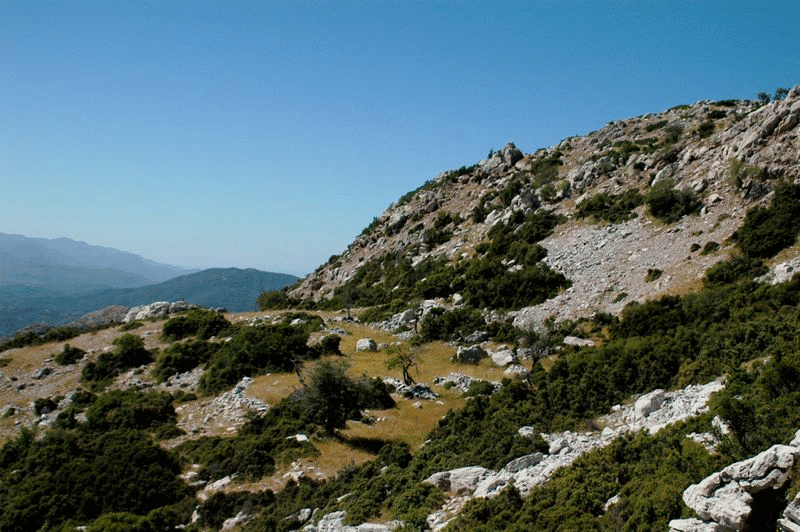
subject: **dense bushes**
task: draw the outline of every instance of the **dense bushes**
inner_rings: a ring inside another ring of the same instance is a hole
[[[36,441],[28,431],[3,446],[0,452],[0,530],[36,530],[53,528],[68,520],[84,523],[108,512],[127,512],[141,516],[158,509],[176,505],[175,519],[168,525],[173,526],[188,520],[192,505],[181,506],[181,502],[190,502],[191,492],[178,478],[179,467],[166,451],[151,443],[142,432],[126,430],[92,431],[72,431],[53,429]]]
[[[477,330],[483,330],[487,327],[485,320],[479,311],[467,308],[455,309],[449,311],[438,307],[431,310],[419,324],[419,334],[423,341],[445,340],[444,341],[460,340]]]
[[[775,194],[770,204],[767,208],[757,206],[748,211],[744,221],[733,237],[745,256],[753,258],[769,258],[781,250],[794,244],[800,229],[800,185],[781,183],[776,187]]]
[[[315,353],[307,345],[309,335],[302,328],[285,324],[272,324],[240,328],[231,340],[223,344],[210,360],[206,371],[200,381],[199,392],[206,394],[214,394],[231,387],[243,377],[260,375],[269,372],[288,372],[298,368]]]
[[[113,390],[98,397],[86,411],[86,417],[87,429],[105,431],[122,429],[145,430],[162,429],[161,435],[169,434],[174,435],[180,432],[175,426],[177,419],[172,403],[173,399],[171,395],[165,392],[157,392],[145,393],[135,390]]]
[[[676,222],[686,215],[699,213],[702,204],[701,200],[689,189],[678,190],[674,189],[674,182],[670,180],[661,180],[652,187],[645,196],[645,201],[649,208],[650,212],[653,216],[666,223],[672,223]]]
[[[144,343],[141,337],[127,333],[112,341],[115,347],[113,351],[101,353],[96,362],[90,362],[82,369],[82,380],[102,386],[126,369],[141,366],[152,362],[153,358],[152,354],[144,348]]]
[[[162,328],[162,335],[164,339],[172,341],[179,340],[189,336],[196,336],[202,339],[207,339],[218,334],[231,326],[230,322],[221,314],[215,311],[203,309],[192,309],[165,322]]]
[[[222,344],[208,342],[203,340],[194,339],[187,342],[174,344],[166,348],[158,357],[155,365],[152,371],[153,376],[160,382],[164,382],[175,374],[187,372],[209,361],[221,346]]]
[[[580,203],[577,207],[576,214],[578,218],[584,218],[591,217],[597,220],[601,220],[613,223],[621,223],[635,217],[634,209],[643,203],[644,199],[638,191],[631,190],[624,193],[616,195],[602,192]]]

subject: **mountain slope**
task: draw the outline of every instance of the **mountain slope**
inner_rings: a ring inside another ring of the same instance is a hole
[[[546,266],[566,277],[572,285],[545,302],[531,300],[527,305],[497,304],[518,327],[540,326],[549,316],[559,320],[604,312],[619,313],[625,304],[667,293],[683,292],[696,285],[706,268],[726,258],[733,247],[729,240],[751,206],[768,203],[777,182],[800,179],[800,143],[796,127],[800,117],[800,88],[795,88],[784,99],[768,103],[748,101],[703,101],[644,116],[611,122],[601,129],[585,136],[569,138],[554,146],[525,155],[511,144],[472,166],[444,173],[404,196],[373,221],[340,256],[336,256],[289,290],[288,295],[297,300],[312,300],[335,307],[345,304],[388,304],[396,299],[398,278],[385,265],[387,255],[406,262],[414,269],[424,266],[425,289],[407,292],[412,298],[449,297],[469,289],[468,269],[491,258],[484,249],[504,233],[506,239],[518,239],[527,219],[538,211],[560,216],[559,224],[536,242],[547,250],[539,268]],[[647,201],[648,194],[692,198],[698,202],[691,214],[673,217],[654,215]],[[610,219],[608,202],[620,201],[626,193],[639,200]],[[501,261],[507,270],[530,267],[507,255]],[[659,279],[648,280],[649,271]],[[439,289],[431,289],[433,278]]]
[[[0,499],[0,520],[10,528],[41,528],[46,510],[52,527],[71,519],[95,529],[193,527],[214,531],[234,524],[243,530],[343,530],[362,522],[371,530],[390,531],[396,518],[415,530],[660,530],[777,529],[778,517],[800,486],[797,461],[800,456],[800,292],[800,243],[800,87],[773,102],[704,102],[610,124],[599,131],[526,156],[512,145],[478,163],[443,175],[400,199],[359,236],[349,249],[288,290],[267,294],[259,301],[327,311],[315,315],[279,310],[245,316],[192,313],[166,327],[198,335],[189,342],[171,340],[160,321],[106,329],[62,342],[4,350],[0,397],[8,405],[0,421],[0,437],[20,434],[3,452],[0,491],[24,495]],[[173,464],[160,483],[166,487],[179,478],[202,490],[179,491],[136,508],[137,492],[104,516],[77,513],[100,499],[109,486],[129,485],[160,463]],[[119,451],[87,459],[63,449],[116,449],[100,443],[109,434],[130,444],[159,442],[160,454],[142,451],[133,468]],[[347,409],[349,420],[333,432],[320,412]],[[83,489],[96,468],[124,472]],[[59,493],[75,493],[75,504],[58,507]],[[371,305],[354,321],[344,309]],[[225,334],[213,335],[203,323],[225,326]],[[391,401],[376,401],[369,390],[392,394]],[[37,443],[19,427],[38,427]],[[97,394],[72,394],[80,386]]]

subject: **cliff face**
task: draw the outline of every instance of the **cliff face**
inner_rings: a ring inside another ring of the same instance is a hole
[[[546,264],[572,281],[572,286],[546,302],[512,312],[516,325],[534,325],[549,317],[571,318],[599,311],[618,313],[626,303],[692,288],[708,267],[728,256],[731,245],[725,241],[732,235],[751,206],[768,202],[778,180],[796,181],[800,176],[800,87],[794,87],[784,99],[766,103],[747,101],[703,101],[653,114],[613,122],[588,135],[566,139],[554,146],[525,155],[512,144],[474,165],[442,174],[395,202],[361,233],[340,256],[335,256],[291,289],[292,298],[321,300],[330,297],[374,257],[389,253],[408,258],[414,267],[427,258],[444,257],[451,266],[475,256],[475,248],[487,240],[490,230],[499,223],[512,224],[517,213],[529,214],[541,208],[563,216],[563,222],[541,243],[547,250]],[[676,190],[690,190],[702,203],[698,213],[666,222],[653,216],[645,204],[632,209],[636,217],[610,222],[590,216],[580,216],[579,206],[603,194],[616,197],[630,190],[645,194],[660,182],[667,182]],[[648,280],[648,271],[661,271],[657,280]]]

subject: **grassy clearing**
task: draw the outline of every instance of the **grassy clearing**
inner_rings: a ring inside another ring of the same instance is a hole
[[[367,414],[380,420],[372,424],[349,422],[347,428],[341,432],[342,436],[350,439],[359,438],[364,439],[401,441],[408,444],[412,452],[419,448],[429,434],[437,425],[440,419],[446,415],[448,411],[460,408],[465,403],[459,392],[446,392],[441,394],[440,399],[433,401],[423,401],[409,400],[396,397],[397,404],[395,408],[384,410],[370,410]]]

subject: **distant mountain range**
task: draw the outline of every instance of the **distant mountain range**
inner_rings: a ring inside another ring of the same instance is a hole
[[[76,319],[89,312],[113,305],[134,306],[161,300],[171,301],[182,300],[209,307],[224,307],[231,311],[254,310],[256,299],[261,292],[283,288],[297,280],[295,276],[249,269],[226,268],[195,271],[154,262],[134,254],[110,248],[95,246],[65,238],[43,239],[0,233],[0,337],[34,324],[45,323],[52,325],[60,324]]]

